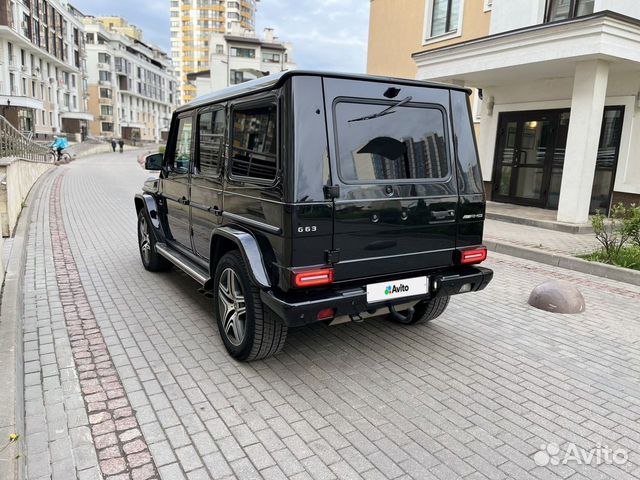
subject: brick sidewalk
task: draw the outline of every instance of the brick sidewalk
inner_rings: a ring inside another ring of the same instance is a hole
[[[134,154],[83,159],[61,168],[62,179],[50,178],[35,206],[25,277],[25,369],[27,420],[27,466],[29,479],[101,478],[98,432],[92,431],[72,346],[77,340],[65,316],[66,294],[56,270],[54,245],[64,247],[55,230],[63,227],[73,261],[64,261],[77,271],[81,292],[73,297],[83,312],[91,312],[115,370],[131,408],[162,480],[221,478],[288,478],[567,479],[632,479],[640,476],[640,288],[496,254],[486,264],[495,270],[495,280],[486,291],[454,298],[448,311],[433,323],[409,328],[378,319],[328,328],[322,325],[292,330],[283,353],[266,361],[242,365],[228,358],[212,316],[212,301],[196,293],[197,285],[179,271],[153,275],[141,268],[136,241],[136,223],[133,196],[148,175],[136,163]],[[549,278],[560,278],[576,284],[586,297],[587,311],[579,316],[560,316],[532,309],[525,302],[532,287]],[[552,441],[565,448],[569,442],[586,449],[604,444],[629,452],[625,465],[536,465],[534,457],[542,445]],[[58,202],[63,221],[52,220],[51,197]],[[52,186],[60,181],[58,196]]]

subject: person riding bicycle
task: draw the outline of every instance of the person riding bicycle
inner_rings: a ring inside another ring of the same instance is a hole
[[[51,145],[51,148],[55,149],[57,153],[57,159],[60,160],[61,156],[63,150],[69,147],[69,143],[65,137],[62,137],[54,136],[54,141]]]

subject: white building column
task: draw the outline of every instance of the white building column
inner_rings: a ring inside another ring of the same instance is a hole
[[[582,61],[576,65],[571,108],[571,112],[557,218],[558,221],[570,223],[584,223],[588,221],[588,216],[603,117],[609,72],[609,64],[603,60]]]

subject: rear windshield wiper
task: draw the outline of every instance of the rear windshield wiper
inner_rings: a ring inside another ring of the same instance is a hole
[[[377,118],[394,113],[397,108],[404,105],[408,103],[413,99],[409,96],[395,104],[390,106],[387,108],[377,113],[359,118],[348,120],[348,122],[355,122],[369,120]]]

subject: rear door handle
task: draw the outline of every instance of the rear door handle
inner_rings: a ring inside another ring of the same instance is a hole
[[[432,211],[431,214],[432,219],[438,221],[453,221],[455,218],[455,210],[447,210],[443,211]]]
[[[213,206],[210,211],[216,216],[222,216],[222,210],[216,206]]]
[[[189,204],[189,200],[185,197],[183,195],[178,201],[179,203],[183,205],[187,205]]]

